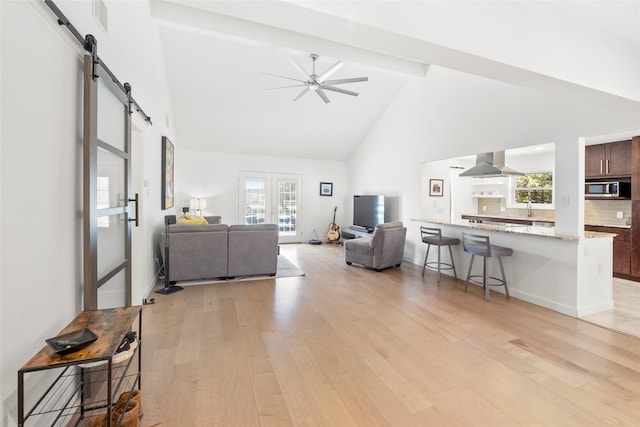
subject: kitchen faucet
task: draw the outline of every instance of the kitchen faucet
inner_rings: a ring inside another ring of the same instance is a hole
[[[532,206],[531,201],[528,201],[527,204],[527,217],[532,217]]]

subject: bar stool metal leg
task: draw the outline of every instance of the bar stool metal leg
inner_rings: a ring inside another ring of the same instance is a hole
[[[438,249],[438,283],[440,283],[441,279],[441,247],[439,244]]]
[[[450,254],[450,257],[454,274],[454,277],[457,281],[457,275],[455,267],[455,264],[452,252],[451,245],[448,245],[449,250]]]
[[[428,256],[431,245],[429,244],[427,244],[427,251],[426,253],[424,262],[421,276],[424,276],[424,274],[427,263]]]
[[[487,258],[485,255],[483,258],[483,288],[485,292],[485,301],[489,301],[489,294],[490,292],[487,280]]]
[[[503,281],[503,284],[505,291],[506,298],[510,299],[510,296],[507,284],[507,280],[505,275],[502,261],[502,257],[498,257],[500,267]]]
[[[464,292],[467,292],[467,289],[471,275],[472,266],[474,261],[475,255],[472,254],[472,256],[469,264],[468,273],[466,278]]]

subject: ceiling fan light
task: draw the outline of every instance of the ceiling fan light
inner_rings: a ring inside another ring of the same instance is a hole
[[[309,89],[314,91],[320,88],[320,85],[316,83],[310,83],[308,87]]]

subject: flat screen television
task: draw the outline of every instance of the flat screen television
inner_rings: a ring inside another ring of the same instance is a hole
[[[367,229],[367,232],[372,232],[375,226],[380,223],[384,223],[385,217],[384,207],[385,207],[384,195],[354,195],[353,212],[353,224]]]

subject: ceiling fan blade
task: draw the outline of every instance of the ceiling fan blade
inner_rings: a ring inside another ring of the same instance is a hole
[[[318,77],[317,81],[320,83],[324,82],[324,81],[344,65],[344,63],[340,61],[338,61],[331,67]]]
[[[305,84],[299,84],[297,85],[283,86],[277,87],[267,88],[264,90],[273,90],[286,88],[301,87],[308,86]]]
[[[360,94],[359,93],[331,86],[324,85],[323,84],[322,89],[341,93],[353,96],[357,96]]]
[[[296,101],[309,91],[309,87],[307,86],[304,90],[293,99],[293,101]]]
[[[314,80],[311,77],[302,67],[296,60],[292,58],[290,61],[294,67],[306,81],[310,81]]]
[[[329,103],[330,101],[328,97],[326,95],[322,89],[318,88],[315,92],[320,96],[325,103]]]
[[[264,75],[276,77],[285,79],[297,81],[303,83],[307,83],[307,81],[289,77],[278,75],[267,73],[260,73]]]
[[[333,80],[329,80],[322,82],[326,85],[332,85],[350,83],[366,81],[368,81],[368,77],[359,77],[357,78],[350,78]]]

